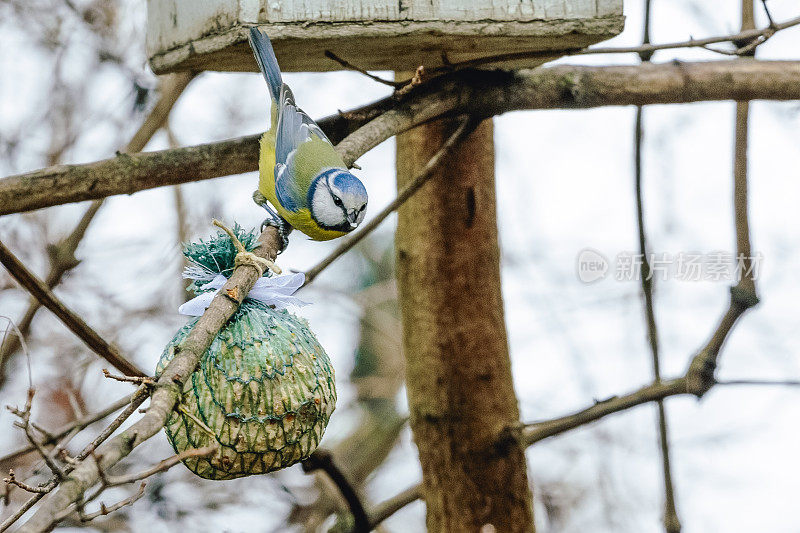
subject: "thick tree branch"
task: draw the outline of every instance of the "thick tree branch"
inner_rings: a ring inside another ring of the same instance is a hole
[[[730,61],[654,64],[631,66],[593,67],[568,65],[510,72],[464,70],[438,77],[413,89],[401,98],[389,97],[359,109],[320,121],[321,126],[335,142],[358,127],[337,148],[347,163],[351,163],[380,142],[420,124],[448,116],[468,114],[483,118],[510,111],[528,109],[576,109],[615,105],[641,105],[723,100],[800,100],[800,62],[780,61],[734,60]],[[129,194],[142,190],[257,170],[259,135],[252,136],[191,147],[130,155],[84,165],[62,165],[0,180],[0,215],[120,194]]]
[[[237,266],[226,284],[219,292],[186,339],[176,350],[176,355],[161,375],[151,396],[150,406],[143,417],[98,450],[99,461],[81,461],[56,491],[47,497],[46,501],[19,531],[24,532],[50,531],[65,510],[80,499],[84,492],[100,480],[100,470],[106,471],[125,457],[136,447],[160,431],[178,401],[185,380],[189,377],[217,334],[238,308],[244,296],[248,294],[260,275],[254,266],[247,265]],[[259,238],[260,245],[253,252],[260,257],[275,260],[280,244],[280,238],[275,227],[267,227]],[[236,300],[230,294],[241,295]]]

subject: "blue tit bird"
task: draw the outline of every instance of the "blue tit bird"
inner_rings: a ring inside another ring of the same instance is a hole
[[[271,214],[265,223],[278,226],[286,245],[287,223],[315,240],[328,240],[343,236],[357,227],[364,220],[368,199],[367,192],[362,182],[351,173],[327,137],[317,124],[296,105],[291,89],[283,81],[269,37],[259,29],[252,26],[249,33],[250,43],[261,71],[267,82],[271,95],[271,128],[260,139],[259,186],[253,198]]]

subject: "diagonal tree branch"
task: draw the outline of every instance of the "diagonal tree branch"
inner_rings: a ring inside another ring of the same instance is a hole
[[[455,146],[473,130],[477,123],[467,117],[457,129],[427,163],[421,173],[398,193],[397,197],[372,219],[353,235],[348,237],[326,257],[305,273],[305,285],[310,284],[320,273],[341,256],[350,250],[373,231],[416,192],[429,180],[444,158],[450,151]]]
[[[17,281],[38,301],[52,312],[77,336],[94,352],[107,361],[123,374],[135,376],[146,376],[147,374],[133,363],[129,361],[120,353],[118,349],[106,341],[77,314],[72,311],[48,288],[46,283],[36,276],[0,241],[0,262]]]
[[[586,425],[601,419],[609,415],[672,396],[688,394],[693,394],[687,386],[687,381],[685,377],[675,379],[654,383],[622,396],[615,396],[586,408],[568,415],[550,420],[528,424],[516,429],[518,437],[525,445],[530,446],[540,441]]]
[[[484,118],[510,111],[528,109],[574,109],[616,105],[641,105],[723,100],[800,100],[800,62],[737,60],[728,61],[656,64],[605,67],[561,66],[508,72],[464,70],[438,77],[413,89],[401,98],[389,97],[359,109],[319,121],[333,141],[341,140],[337,148],[347,163],[351,163],[376,145],[396,134],[441,117],[466,114]],[[257,170],[259,134],[225,141],[178,149],[127,155],[85,165],[63,165],[0,179],[0,215],[97,198]]]
[[[370,528],[375,529],[385,520],[404,507],[423,497],[421,485],[415,485],[405,490],[391,498],[377,505],[368,513]]]

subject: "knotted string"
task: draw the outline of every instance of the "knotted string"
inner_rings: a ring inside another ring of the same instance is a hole
[[[272,261],[266,258],[260,257],[253,253],[246,250],[244,246],[239,240],[232,230],[231,230],[218,220],[213,219],[213,224],[221,229],[228,234],[237,250],[234,262],[234,268],[243,265],[250,266],[256,269],[259,274],[259,279],[263,276],[265,269],[268,268],[276,274],[281,274],[282,270]]]
[[[259,274],[259,278],[246,297],[283,310],[290,305],[299,306],[307,305],[307,303],[292,295],[303,286],[305,278],[304,273],[297,273],[263,278],[264,271],[266,267],[279,275],[281,271],[274,262],[247,251],[233,232],[215,219],[213,223],[227,233],[238,251],[235,257],[234,263],[235,267],[243,265],[250,266],[256,269]],[[215,277],[202,287],[207,290],[179,307],[178,312],[185,315],[194,316],[201,316],[213,299],[229,279],[219,272]],[[197,280],[202,273],[187,269],[183,277]]]

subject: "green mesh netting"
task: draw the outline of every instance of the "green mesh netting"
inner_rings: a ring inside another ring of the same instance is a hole
[[[276,470],[293,464],[307,457],[316,449],[335,407],[336,397],[333,368],[328,357],[305,321],[284,310],[276,310],[257,301],[247,299],[219,333],[203,356],[196,370],[185,384],[181,400],[182,408],[190,414],[176,410],[170,416],[165,427],[168,438],[177,453],[218,443],[219,449],[211,456],[187,458],[183,463],[195,474],[208,479],[229,479]],[[228,237],[221,236],[192,250],[215,255],[204,257],[204,267],[225,268],[232,265],[234,255],[218,241]],[[175,348],[185,339],[196,323],[195,318],[180,329],[165,349],[158,363],[156,374],[160,375],[175,355]],[[203,292],[195,285],[194,292]],[[187,247],[186,257],[192,258]],[[195,419],[207,427],[203,428]]]

